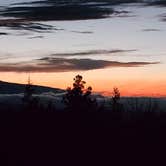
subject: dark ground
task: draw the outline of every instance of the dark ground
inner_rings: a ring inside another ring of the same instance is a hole
[[[64,165],[103,165],[124,164],[141,165],[153,163],[160,165],[161,160],[165,153],[161,151],[164,149],[166,128],[166,115],[155,115],[151,113],[147,113],[143,115],[138,115],[134,114],[130,116],[130,120],[124,120],[124,115],[117,113],[82,113],[78,114],[74,113],[52,113],[48,114],[42,113],[11,113],[9,114],[1,114],[0,119],[0,136],[1,140],[0,145],[1,159],[0,161],[5,163],[0,165],[25,166],[38,166],[43,165],[47,166]]]

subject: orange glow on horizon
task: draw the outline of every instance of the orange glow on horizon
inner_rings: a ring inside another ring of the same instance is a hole
[[[79,72],[87,83],[87,86],[92,86],[93,90],[93,92],[101,93],[101,94],[106,96],[110,96],[114,87],[117,87],[120,91],[121,92],[121,96],[145,96],[162,97],[166,97],[166,79],[162,78],[158,75],[157,79],[151,79],[143,77],[144,78],[127,78],[122,75],[121,77],[113,77],[113,74],[109,79],[109,76],[103,75],[102,74],[103,71],[101,69],[101,75],[97,76],[96,71],[80,72]],[[69,86],[72,86],[74,76],[79,73],[69,72],[63,73],[35,73],[31,74],[31,79],[32,83],[36,85],[49,86],[49,87],[65,89]],[[0,76],[0,80],[9,82],[20,83],[24,84],[27,83],[28,75],[30,74],[20,73],[1,73]],[[105,70],[103,74],[106,74]]]

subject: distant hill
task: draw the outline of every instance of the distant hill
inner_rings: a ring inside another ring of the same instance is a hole
[[[0,81],[0,94],[17,94],[24,93],[25,89],[25,84],[10,83],[6,82]],[[49,92],[58,93],[63,92],[65,91],[57,88],[54,88],[46,87],[42,86],[32,85],[34,89],[34,93],[37,94],[39,94]]]

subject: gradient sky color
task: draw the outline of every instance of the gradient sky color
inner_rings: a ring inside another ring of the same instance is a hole
[[[117,10],[126,10],[131,12],[128,15],[120,17],[112,17],[104,19],[80,21],[62,21],[42,22],[48,25],[54,25],[61,30],[40,34],[36,32],[11,30],[7,28],[0,28],[0,31],[7,32],[11,35],[1,36],[0,41],[0,64],[24,63],[38,59],[47,57],[51,57],[55,54],[60,53],[74,53],[92,50],[135,50],[130,52],[121,52],[109,54],[79,55],[75,55],[74,58],[82,59],[83,58],[88,58],[96,60],[103,60],[123,62],[159,62],[159,64],[154,64],[137,67],[117,67],[91,70],[87,71],[75,71],[47,73],[31,73],[32,82],[35,84],[65,89],[67,86],[72,85],[72,80],[78,73],[82,75],[89,86],[90,84],[95,92],[100,92],[106,95],[110,95],[113,87],[117,87],[120,89],[122,96],[166,96],[166,49],[165,45],[166,41],[166,22],[161,21],[160,16],[166,13],[166,8],[156,7],[148,7],[137,5],[121,5],[116,7]],[[0,80],[21,83],[26,83],[29,73],[13,72],[0,72]],[[73,56],[67,56],[64,58],[73,58]]]

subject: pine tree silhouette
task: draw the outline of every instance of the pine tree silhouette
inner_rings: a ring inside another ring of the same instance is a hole
[[[121,109],[121,104],[119,102],[120,98],[121,98],[119,89],[118,88],[114,88],[113,90],[112,97],[112,105],[113,111],[117,112],[121,111],[122,107]]]
[[[27,111],[37,111],[38,109],[38,98],[35,98],[32,96],[34,92],[33,86],[31,82],[30,75],[28,78],[28,82],[25,86],[24,96],[23,99],[24,109]]]
[[[86,81],[83,81],[83,77],[81,75],[77,75],[74,79],[73,88],[69,87],[67,89],[67,94],[65,95],[63,100],[67,107],[67,110],[74,112],[81,112],[94,111],[96,107],[96,100],[91,98],[92,88],[92,87],[85,88]]]
[[[113,90],[112,97],[113,102],[116,103],[120,100],[120,92],[118,88],[114,88]]]
[[[28,82],[25,87],[24,97],[24,101],[28,101],[27,102],[31,100],[32,99],[32,95],[34,91],[30,78],[30,75],[28,78]]]

